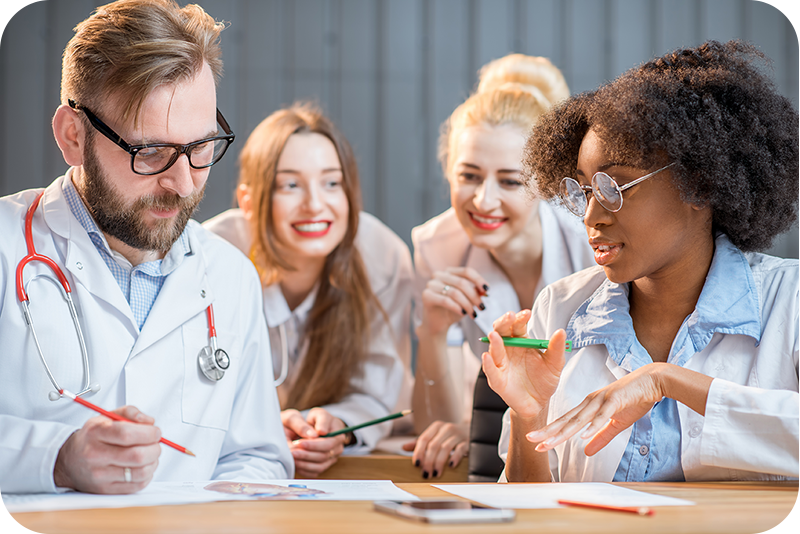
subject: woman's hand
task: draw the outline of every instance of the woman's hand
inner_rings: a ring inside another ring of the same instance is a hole
[[[618,434],[633,424],[650,410],[656,402],[660,401],[665,396],[659,369],[663,364],[650,364],[637,369],[626,376],[601,389],[590,394],[578,406],[540,430],[528,433],[526,437],[530,442],[540,442],[535,449],[540,452],[548,450],[567,440],[589,424],[588,428],[581,433],[580,438],[585,439],[591,437],[584,450],[588,456],[594,455],[611,441]]]
[[[437,271],[427,283],[422,293],[423,313],[423,323],[428,331],[433,334],[445,332],[453,324],[466,315],[477,316],[474,308],[485,309],[481,298],[487,295],[488,287],[485,280],[474,269],[466,267],[450,267],[443,271]]]
[[[281,417],[286,437],[289,442],[289,447],[295,462],[295,478],[316,478],[335,463],[343,451],[347,438],[346,434],[325,438],[325,434],[341,429],[346,426],[343,422],[322,408],[317,407],[309,410],[306,420],[298,410],[288,409],[281,412]]]
[[[501,337],[522,337],[526,335],[528,321],[531,315],[531,310],[523,310],[516,314],[508,312],[493,323],[494,331],[489,333],[490,347],[482,356],[482,365],[490,386],[520,417],[531,419],[537,416],[547,405],[558,385],[564,362],[566,334],[562,328],[556,331],[550,339],[549,348],[543,352],[535,349],[504,346]]]
[[[465,430],[454,423],[435,421],[419,435],[416,441],[403,445],[403,450],[413,450],[412,461],[414,465],[421,468],[423,479],[440,477],[443,472],[445,464],[452,468],[456,467],[468,454],[469,446]]]

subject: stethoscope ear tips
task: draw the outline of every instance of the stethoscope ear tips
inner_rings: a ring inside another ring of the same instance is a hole
[[[48,397],[50,401],[56,401],[60,399],[61,397],[61,395],[56,391],[51,391],[50,393],[49,391]]]
[[[101,388],[100,384],[96,383],[91,385],[90,384],[89,391],[93,393],[97,393]]]

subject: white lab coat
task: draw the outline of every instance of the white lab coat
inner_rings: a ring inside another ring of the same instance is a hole
[[[686,481],[711,480],[779,480],[798,476],[798,328],[798,262],[750,253],[744,255],[751,268],[761,315],[761,341],[757,346],[750,336],[715,333],[705,348],[691,357],[685,367],[714,378],[709,391],[704,417],[678,402],[681,437],[681,464]],[[628,374],[609,357],[605,345],[591,345],[575,351],[568,359],[548,413],[549,423],[581,403],[587,395]],[[606,279],[603,269],[596,265],[546,288],[537,301],[529,327],[528,337],[547,338],[558,328],[565,328],[576,310]],[[631,434],[630,426],[594,456],[588,458],[583,451],[587,441],[575,436],[550,451],[551,470],[554,481],[612,481]],[[509,415],[506,411],[499,447],[500,457],[506,459],[509,437]]]
[[[348,425],[356,425],[409,407],[413,383],[410,371],[410,316],[412,285],[412,267],[410,253],[405,243],[390,229],[375,217],[365,212],[360,212],[355,244],[361,254],[372,289],[388,316],[391,324],[386,323],[381,314],[376,312],[370,324],[370,340],[362,375],[355,375],[351,381],[352,392],[336,403],[321,406]],[[308,314],[316,297],[316,287],[295,310],[290,310],[278,283],[264,288],[264,312],[270,332],[275,378],[281,373],[281,350],[287,350],[289,370],[284,387],[292,387],[307,350],[308,340],[302,336]],[[205,222],[205,227],[228,240],[247,255],[253,242],[248,223],[240,209],[231,209]],[[369,451],[393,429],[389,422],[356,430],[357,446],[346,448],[346,454],[357,454]]]
[[[462,359],[461,366],[465,381],[464,402],[466,420],[470,420],[474,385],[480,365],[480,356],[489,347],[478,340],[491,332],[493,322],[508,311],[517,312],[522,309],[516,292],[508,278],[487,250],[473,246],[461,225],[453,208],[449,209],[412,230],[412,241],[414,249],[415,282],[414,286],[415,312],[415,329],[422,323],[422,293],[434,272],[457,266],[471,267],[483,276],[490,288],[487,296],[482,299],[485,310],[476,309],[477,319],[467,315],[448,330],[448,345],[461,345],[464,341],[469,347],[461,351]],[[538,295],[545,286],[575,272],[595,264],[582,220],[563,209],[541,200],[538,208],[543,240],[542,273],[534,294]]]
[[[93,381],[101,385],[100,391],[85,398],[108,410],[131,404],[155,418],[163,436],[194,451],[196,459],[163,446],[155,481],[230,480],[259,480],[293,477],[294,467],[282,430],[276,392],[269,377],[271,361],[261,308],[259,279],[252,265],[228,244],[190,220],[186,230],[192,251],[167,278],[141,331],[119,286],[87,234],[68,207],[62,190],[63,176],[48,186],[33,219],[33,238],[37,251],[55,260],[70,282],[86,341]],[[0,391],[0,490],[7,493],[56,491],[52,474],[58,451],[69,436],[97,413],[65,398],[51,403],[47,393],[53,390],[24,321],[15,288],[15,268],[27,253],[24,235],[25,212],[40,190],[28,190],[0,199],[0,281],[0,337],[2,341]],[[53,285],[38,279],[29,290],[36,331],[59,386],[75,392],[81,388],[83,368],[75,332],[67,307]],[[219,345],[228,352],[232,362],[222,381],[213,384],[201,374],[197,361],[198,352],[210,342],[205,308],[213,304]],[[25,281],[39,273],[53,274],[38,261],[25,267]]]

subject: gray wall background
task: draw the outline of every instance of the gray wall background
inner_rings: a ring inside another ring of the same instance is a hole
[[[780,91],[798,107],[798,39],[790,22],[777,8],[752,0],[197,0],[214,18],[231,23],[221,35],[226,72],[219,88],[218,104],[239,137],[223,161],[213,168],[197,219],[204,220],[232,206],[239,150],[252,129],[271,112],[298,99],[315,99],[348,136],[359,159],[365,209],[378,216],[410,244],[410,229],[449,207],[447,187],[435,157],[439,125],[474,87],[480,65],[513,51],[549,57],[563,72],[573,93],[591,89],[642,62],[680,47],[697,45],[709,39],[725,40],[740,38],[756,43],[773,61],[773,77]],[[93,0],[45,0],[24,7],[9,22],[0,40],[0,195],[48,184],[66,169],[50,130],[50,119],[59,102],[60,57],[75,25],[105,1]],[[798,257],[798,227],[780,238],[771,252],[785,257]]]

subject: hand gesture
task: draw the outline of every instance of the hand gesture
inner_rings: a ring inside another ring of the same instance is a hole
[[[420,434],[416,440],[403,445],[403,450],[413,450],[412,461],[415,466],[421,468],[423,479],[440,477],[444,470],[445,464],[452,468],[456,467],[463,458],[467,456],[469,449],[469,445],[465,429],[453,423],[438,421],[431,424]]]
[[[663,398],[663,389],[657,373],[656,364],[650,364],[637,369],[626,376],[601,389],[590,394],[576,407],[540,430],[528,433],[526,437],[529,441],[540,442],[535,449],[540,452],[550,449],[565,441],[589,424],[580,437],[584,439],[591,437],[584,450],[588,456],[594,455],[611,441],[618,434],[633,424],[648,412],[654,404]]]
[[[284,429],[295,464],[297,478],[316,478],[335,463],[343,452],[345,444],[348,438],[347,434],[343,434],[329,438],[324,438],[325,434],[341,429],[346,426],[343,422],[322,408],[316,408],[310,409],[305,420],[300,411],[293,409],[288,409],[281,412],[281,417]]]
[[[437,271],[427,283],[422,293],[423,313],[423,324],[432,334],[444,332],[453,324],[466,315],[477,316],[474,308],[485,309],[481,299],[488,294],[488,286],[483,278],[474,269],[465,267],[451,267],[443,271]]]
[[[57,487],[71,488],[82,492],[108,494],[127,494],[136,492],[146,487],[152,479],[161,451],[160,442],[161,430],[154,426],[154,419],[132,406],[125,406],[112,411],[133,422],[113,421],[104,416],[93,417],[86,422],[82,428],[72,434],[62,446],[58,454],[54,470],[54,480]]]
[[[489,333],[490,347],[482,356],[482,365],[491,388],[503,398],[507,405],[521,417],[530,418],[537,416],[548,403],[558,384],[563,366],[566,334],[562,329],[556,331],[550,339],[549,348],[543,352],[532,348],[506,347],[500,337],[524,337],[527,330],[527,324],[531,314],[530,310],[523,310],[515,315],[510,311],[495,321],[493,325],[494,331]]]

